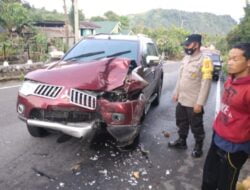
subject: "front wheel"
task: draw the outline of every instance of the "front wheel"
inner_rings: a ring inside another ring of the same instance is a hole
[[[34,126],[27,125],[28,132],[29,132],[31,136],[36,137],[44,137],[49,135],[49,133],[46,129],[38,127],[34,127]]]

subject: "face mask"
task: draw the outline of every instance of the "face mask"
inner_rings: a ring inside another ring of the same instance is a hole
[[[184,48],[185,53],[188,55],[192,55],[195,51],[197,49],[193,48]]]

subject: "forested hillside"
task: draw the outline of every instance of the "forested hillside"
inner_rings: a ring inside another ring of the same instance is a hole
[[[130,22],[131,28],[142,27],[154,28],[163,27],[169,27],[174,26],[183,28],[191,32],[203,33],[212,34],[227,34],[237,23],[231,16],[227,15],[220,16],[210,13],[190,12],[175,10],[158,9],[154,9],[144,13],[128,15]]]

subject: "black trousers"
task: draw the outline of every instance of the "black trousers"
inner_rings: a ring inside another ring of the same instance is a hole
[[[187,138],[189,130],[189,126],[190,127],[196,141],[203,141],[205,135],[203,123],[203,117],[204,111],[203,111],[200,113],[194,113],[193,111],[193,107],[189,107],[183,106],[179,103],[178,102],[176,109],[176,124],[178,127],[179,128],[178,133],[181,138]]]
[[[202,186],[202,190],[234,190],[236,189],[236,185],[239,175],[240,170],[246,161],[248,157],[248,154],[242,151],[241,152],[231,153],[223,151],[212,142],[211,146],[207,155],[204,167],[203,174]]]

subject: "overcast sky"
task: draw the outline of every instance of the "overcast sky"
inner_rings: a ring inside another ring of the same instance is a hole
[[[244,16],[244,7],[247,0],[121,0],[78,0],[79,9],[82,9],[84,14],[88,18],[92,16],[102,16],[106,12],[110,10],[114,12],[119,15],[124,15],[134,13],[140,13],[152,9],[160,8],[165,9],[174,9],[187,11],[192,12],[192,11],[199,12],[208,12],[213,13],[219,15],[230,15],[237,21]],[[48,10],[53,10],[55,9],[60,12],[63,12],[63,0],[25,0],[36,8],[40,8],[44,7]],[[67,6],[70,7],[71,5],[71,0],[67,0]]]

